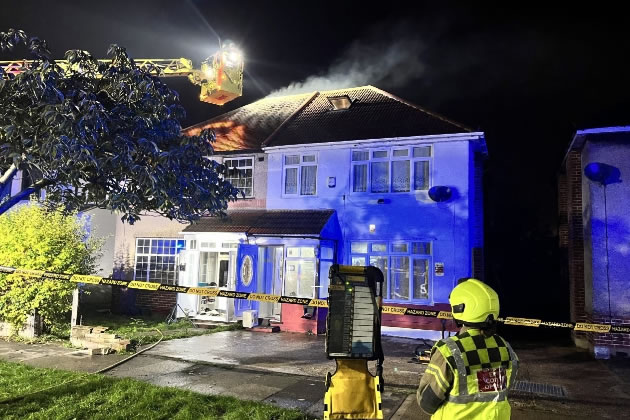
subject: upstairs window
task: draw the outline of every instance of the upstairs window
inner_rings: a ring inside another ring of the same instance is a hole
[[[352,192],[393,193],[428,190],[430,182],[430,165],[432,154],[431,146],[416,146],[414,147],[405,147],[369,150],[356,150],[352,152]]]
[[[228,173],[225,179],[228,181],[236,188],[243,192],[244,196],[249,198],[253,197],[253,158],[250,157],[246,158],[237,158],[225,159],[223,163],[228,169]]]
[[[284,156],[284,195],[299,195],[303,196],[316,195],[317,169],[317,158],[316,154],[293,154]]]

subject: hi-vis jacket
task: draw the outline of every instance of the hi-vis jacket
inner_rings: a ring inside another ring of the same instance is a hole
[[[422,410],[432,415],[432,420],[476,419],[501,420],[510,419],[511,409],[507,399],[507,391],[513,384],[517,372],[518,358],[509,344],[498,335],[484,336],[480,330],[463,328],[457,335],[438,341],[431,351],[431,359],[421,380],[417,395],[418,402]]]

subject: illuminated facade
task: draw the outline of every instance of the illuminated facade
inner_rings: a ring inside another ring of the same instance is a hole
[[[571,320],[575,322],[599,323],[626,326],[630,325],[630,211],[630,187],[627,180],[630,169],[630,126],[581,130],[575,134],[562,166],[562,172],[559,178],[560,246],[565,252],[570,291]],[[630,337],[626,334],[596,334],[579,332],[574,334],[575,344],[590,349],[598,358],[608,358],[612,354],[620,352],[627,354],[630,350]]]
[[[480,166],[487,155],[484,135],[432,114],[378,89],[369,87],[262,100],[275,102],[274,107],[291,113],[264,136],[257,137],[259,152],[253,162],[255,172],[257,164],[264,162],[265,172],[253,176],[252,185],[265,184],[264,198],[256,194],[232,207],[226,226],[215,223],[192,225],[182,230],[188,246],[182,257],[186,262],[185,273],[180,272],[180,283],[191,286],[211,286],[206,280],[222,270],[218,259],[223,258],[226,279],[218,286],[233,290],[316,298],[327,298],[328,269],[332,263],[379,266],[386,276],[386,302],[391,305],[447,309],[448,294],[458,278],[466,276],[483,277],[483,216]],[[302,318],[304,308],[294,305],[277,305],[180,296],[181,307],[201,318],[230,320],[238,318],[242,310],[257,309],[260,316],[280,322],[284,331],[323,331],[326,310],[317,310],[311,319]],[[256,103],[247,112],[248,123],[227,114],[214,120],[214,125],[223,131],[217,137],[218,147],[251,143],[250,132],[269,118],[269,109],[257,116]],[[411,328],[440,329],[442,324],[436,320],[389,315],[384,318],[385,325]],[[429,190],[436,186],[448,186],[452,194],[448,200],[439,203],[430,198]],[[248,170],[250,161],[241,161],[245,154],[232,150],[218,158],[238,161]],[[244,261],[253,266],[253,279],[242,279]],[[330,212],[330,217],[320,223],[312,222],[320,212]],[[224,249],[208,247],[230,242],[239,244],[236,248]],[[189,129],[213,128],[211,121]],[[280,105],[288,99],[295,101],[293,107]],[[306,229],[298,233],[290,230],[298,225]],[[241,171],[241,177],[247,178],[249,172]],[[247,179],[236,181],[249,185]]]

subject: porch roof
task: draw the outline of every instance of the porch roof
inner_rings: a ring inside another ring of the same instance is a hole
[[[245,233],[249,235],[267,235],[271,236],[282,235],[319,235],[333,214],[335,210],[269,210],[257,209],[255,210],[228,210],[226,217],[204,217],[197,222],[186,227],[182,232],[189,233],[214,232],[232,232]]]

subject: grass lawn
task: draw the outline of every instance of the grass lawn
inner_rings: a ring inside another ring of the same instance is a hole
[[[5,419],[182,419],[285,420],[310,419],[298,410],[289,410],[258,402],[243,401],[230,397],[204,395],[182,390],[156,386],[130,379],[120,379],[91,374],[84,374],[59,370],[35,368],[20,364],[0,361],[0,418]],[[61,385],[43,392],[29,395],[20,400],[7,402],[3,401],[46,388],[54,385]],[[64,382],[76,378],[78,380],[65,384]]]
[[[159,329],[164,335],[164,340],[189,337],[223,331],[239,329],[243,327],[236,323],[210,329],[196,328],[189,321],[183,320],[179,320],[170,324],[165,322],[163,318],[146,318],[117,315],[111,315],[87,315],[83,320],[84,325],[109,327],[108,333],[114,333],[126,339],[134,340],[140,345],[145,345],[156,341],[161,337],[155,330],[155,328]]]

